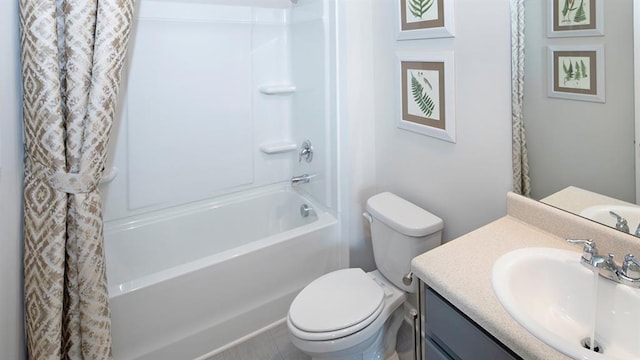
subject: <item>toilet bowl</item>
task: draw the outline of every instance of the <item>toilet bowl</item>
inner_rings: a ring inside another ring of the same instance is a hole
[[[292,302],[287,318],[287,325],[293,345],[315,359],[349,360],[354,359],[388,359],[394,356],[398,330],[404,318],[403,307],[408,292],[416,292],[415,284],[405,285],[401,280],[409,271],[412,258],[440,244],[441,240],[442,220],[413,204],[390,193],[381,193],[368,200],[366,217],[371,223],[372,239],[377,270],[367,273],[358,268],[341,269],[324,275],[308,284]]]
[[[384,344],[392,340],[384,336],[390,337],[396,334],[404,315],[401,306],[407,298],[406,293],[396,288],[377,271],[366,273],[360,268],[351,268],[332,272],[317,279],[303,290],[293,302],[287,317],[287,323],[293,345],[316,359],[362,359],[364,354],[366,359],[387,359],[394,351],[386,351]],[[394,331],[383,331],[386,324],[387,329],[395,327]]]

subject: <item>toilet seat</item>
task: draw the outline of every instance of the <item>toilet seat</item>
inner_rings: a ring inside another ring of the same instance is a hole
[[[288,318],[293,335],[301,339],[316,341],[335,339],[347,336],[361,330],[369,325],[379,316],[383,309],[385,293],[380,285],[361,269],[357,268],[351,268],[331,272],[315,280],[301,291],[292,303],[289,311]]]

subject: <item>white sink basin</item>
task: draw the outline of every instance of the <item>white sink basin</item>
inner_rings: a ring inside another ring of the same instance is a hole
[[[584,217],[611,227],[616,227],[616,219],[608,212],[613,211],[627,220],[630,231],[633,234],[640,223],[640,207],[635,206],[615,205],[598,205],[586,208],[580,212],[580,216]]]
[[[640,359],[640,290],[617,284],[601,277],[594,279],[593,272],[580,264],[581,253],[549,248],[526,248],[506,253],[494,263],[492,278],[493,288],[499,300],[510,315],[521,325],[543,342],[568,356],[577,359]],[[581,340],[590,337],[595,313],[595,338],[602,351],[602,355],[581,347]],[[595,288],[597,282],[597,305],[594,311]]]

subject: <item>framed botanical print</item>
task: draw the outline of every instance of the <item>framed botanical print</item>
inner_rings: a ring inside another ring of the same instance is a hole
[[[403,40],[412,39],[431,38],[454,37],[454,31],[453,0],[397,0],[397,17],[398,21],[397,32],[397,40]]]
[[[605,103],[604,45],[590,45],[588,46],[548,46],[548,73],[549,77],[548,92],[548,96],[565,99],[598,102]]]
[[[555,37],[601,36],[604,35],[604,7],[603,0],[548,0],[548,37]]]
[[[398,85],[397,116],[397,126],[402,129],[430,136],[455,143],[455,124],[454,69],[453,52],[405,51],[397,53],[397,81]]]

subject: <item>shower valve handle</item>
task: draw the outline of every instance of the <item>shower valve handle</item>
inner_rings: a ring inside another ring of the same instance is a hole
[[[313,159],[313,147],[310,141],[311,140],[305,139],[307,140],[304,140],[300,148],[299,157],[299,162],[301,162],[303,158],[308,163],[310,163]]]

